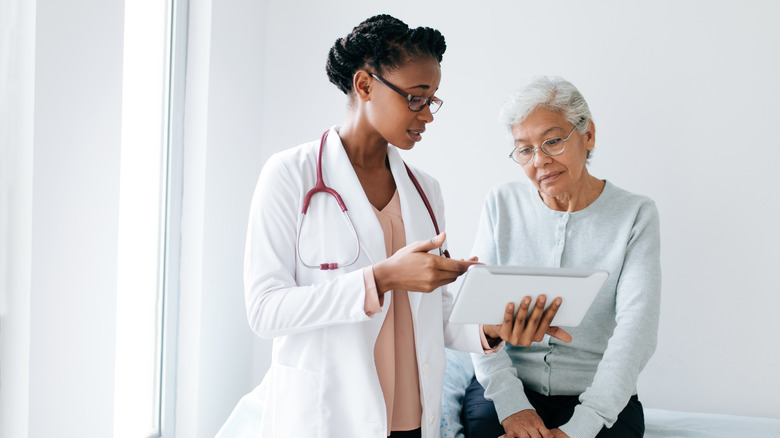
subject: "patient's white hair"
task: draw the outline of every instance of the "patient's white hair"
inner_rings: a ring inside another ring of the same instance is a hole
[[[584,98],[574,85],[558,76],[537,76],[522,85],[519,90],[511,95],[500,111],[498,120],[510,130],[512,126],[522,123],[536,108],[543,108],[560,113],[574,126],[582,133],[586,132],[590,124],[586,122],[592,118],[588,105]]]

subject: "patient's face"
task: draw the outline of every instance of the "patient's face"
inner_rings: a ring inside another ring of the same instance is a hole
[[[551,156],[537,149],[534,158],[528,163],[522,166],[526,175],[536,187],[543,197],[557,197],[577,194],[581,183],[587,175],[586,164],[587,152],[595,146],[595,138],[592,134],[592,128],[584,134],[576,130],[572,131],[574,127],[562,114],[540,107],[530,114],[523,122],[513,126],[512,131],[515,147],[540,147],[544,141],[553,138],[565,138],[572,132],[566,144],[564,151],[558,155]]]

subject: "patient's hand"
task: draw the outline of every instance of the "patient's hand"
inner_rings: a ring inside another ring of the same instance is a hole
[[[556,428],[551,430],[553,438],[569,438],[569,436],[558,428]]]
[[[508,303],[505,309],[504,322],[499,325],[484,325],[483,329],[487,338],[502,339],[513,345],[529,346],[533,342],[540,342],[546,333],[565,342],[571,342],[572,338],[570,334],[558,327],[550,327],[551,322],[561,305],[562,299],[557,297],[548,309],[544,310],[546,295],[539,295],[530,316],[527,316],[531,300],[530,297],[525,297],[521,302],[518,310],[515,316],[514,303]]]
[[[516,413],[508,417],[502,422],[505,432],[502,438],[521,438],[531,437],[554,438],[559,435],[554,435],[554,433],[546,428],[542,420],[534,410],[528,409]],[[566,436],[565,434],[559,436]]]

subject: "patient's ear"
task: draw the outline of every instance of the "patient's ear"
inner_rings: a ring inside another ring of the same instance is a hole
[[[588,120],[588,130],[583,134],[585,137],[585,147],[591,152],[596,146],[596,125],[592,120]]]
[[[595,148],[595,125],[593,121],[589,119],[588,124],[589,124],[588,129],[583,135],[585,138],[586,144],[586,148],[589,152]]]

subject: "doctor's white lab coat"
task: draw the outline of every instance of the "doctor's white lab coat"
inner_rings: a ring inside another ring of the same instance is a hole
[[[362,268],[386,258],[383,231],[341,144],[336,128],[331,128],[323,149],[322,170],[325,184],[339,192],[347,207],[359,241],[359,258],[355,264],[335,270],[324,271],[305,267],[296,254],[296,238],[304,196],[315,184],[319,140],[273,155],[262,170],[252,202],[245,255],[245,294],[248,317],[252,329],[262,338],[273,338],[272,364],[261,384],[241,400],[218,434],[219,438],[248,437],[295,437],[348,438],[385,437],[388,429],[385,404],[374,361],[374,346],[393,294],[386,294],[381,312],[368,317],[364,311],[365,289]],[[422,437],[439,437],[442,386],[445,363],[444,345],[463,351],[483,353],[478,326],[447,324],[452,297],[443,287],[431,293],[409,293],[414,329],[423,412]],[[307,264],[350,260],[355,248],[355,234],[346,225],[341,212],[328,195],[317,195],[310,206],[301,234],[300,252]],[[398,150],[389,145],[388,157],[399,194],[407,243],[431,238],[436,234],[429,213],[408,175]],[[442,196],[437,181],[418,170],[412,169],[427,196],[442,230],[444,223]]]

